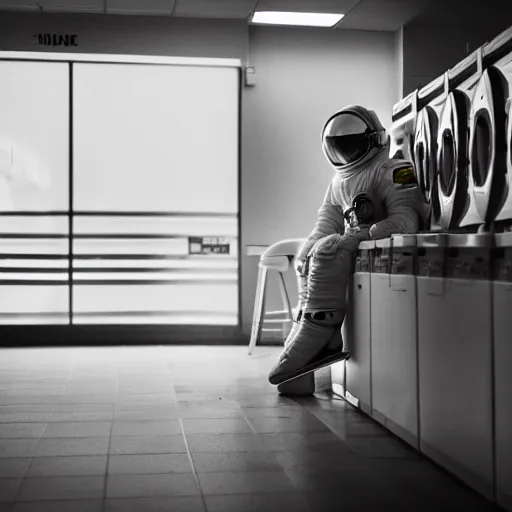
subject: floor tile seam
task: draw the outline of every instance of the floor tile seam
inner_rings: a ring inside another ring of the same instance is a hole
[[[192,497],[200,498],[206,508],[206,503],[204,498],[231,496],[251,496],[255,495],[262,496],[284,496],[303,494],[307,493],[314,494],[321,492],[325,492],[334,491],[334,489],[320,488],[302,490],[298,490],[294,485],[293,489],[286,491],[261,491],[255,492],[251,491],[229,492],[216,493],[212,492],[203,493],[199,487],[197,493],[193,493],[184,491],[162,495],[132,495],[109,497],[105,498],[97,497],[93,498],[85,497],[81,498],[71,497],[55,497],[32,499],[17,499],[14,501],[4,502],[0,502],[14,505],[18,503],[59,502],[81,502],[95,500],[102,501],[105,505],[107,501],[117,500],[138,499],[162,499],[169,498]]]
[[[188,442],[182,418],[180,416],[178,419],[180,425],[181,433],[184,441],[186,452],[195,482],[201,501],[204,512],[207,512],[207,506],[203,495],[202,490],[197,472],[195,466]],[[167,358],[166,362],[166,366],[168,373],[169,382],[172,387],[172,391],[176,396],[176,390],[175,385],[172,379],[172,369],[170,361]],[[179,407],[179,400],[177,403],[177,410]]]
[[[103,453],[83,453],[67,455],[30,455],[22,456],[24,455],[5,457],[0,457],[0,461],[7,459],[42,459],[46,458],[59,459],[75,458],[80,457],[109,457],[109,452]],[[159,455],[186,455],[186,452],[182,451],[176,451],[154,452],[149,452],[118,453],[111,453],[110,456],[135,456],[140,455],[144,456]],[[201,453],[219,453],[219,451],[215,452],[207,452],[201,451]],[[242,453],[240,452],[227,452],[230,453]]]
[[[200,498],[203,496],[199,492],[195,494],[188,493],[172,494],[159,495],[155,496],[148,495],[132,496],[128,495],[124,496],[109,497],[104,499],[100,497],[91,498],[87,497],[82,498],[56,497],[37,499],[26,499],[9,502],[5,502],[13,505],[20,504],[30,504],[50,502],[89,502],[93,500],[97,501],[101,501],[103,506],[102,509],[106,508],[107,502],[112,500],[149,499],[163,499],[167,498],[192,497]]]
[[[239,407],[239,409],[245,421],[251,430],[251,431],[253,435],[257,435],[258,433],[255,428],[253,424],[250,421],[247,415],[242,407],[237,403]]]
[[[283,474],[281,469],[272,469],[258,470],[235,470],[227,471],[223,470],[205,471],[191,469],[187,471],[179,471],[149,472],[151,473],[143,472],[109,473],[110,476],[117,477],[140,477],[163,476],[190,475],[196,474],[197,475],[224,474],[266,474]],[[48,480],[67,479],[72,480],[102,478],[106,475],[102,474],[62,475],[54,475],[32,476],[24,478],[16,477],[2,478],[1,480]],[[295,469],[294,467],[285,469]]]
[[[67,478],[71,479],[86,478],[97,478],[104,477],[107,473],[111,476],[138,476],[161,475],[171,475],[190,474],[194,472],[192,470],[186,471],[168,471],[146,472],[136,472],[108,473],[108,465],[107,465],[104,472],[93,474],[90,473],[65,475],[64,474],[28,476],[17,478],[19,477],[8,477],[5,479],[20,479],[20,478],[33,480],[34,479],[46,479]],[[66,458],[65,456],[60,458]]]
[[[32,441],[36,440],[40,441],[59,440],[71,440],[76,439],[74,440],[93,439],[107,439],[111,436],[103,435],[105,436],[78,436],[48,437],[44,437],[22,438],[4,438],[0,439],[0,441]],[[124,436],[127,437],[138,437],[136,436]],[[156,435],[152,437],[157,437]],[[118,436],[113,436],[116,437]]]
[[[74,366],[72,365],[76,364],[73,360],[68,368],[67,378],[64,386],[64,390],[60,397],[62,397],[67,389],[71,380],[71,379],[73,372]],[[53,414],[52,419],[56,412],[56,411],[53,411]]]
[[[21,490],[26,479],[28,474],[29,474],[32,467],[33,466],[35,457],[33,456],[31,460],[23,477],[19,487],[17,490],[15,497],[15,501],[16,501],[21,492]],[[42,437],[35,438],[39,440],[38,441],[37,445],[35,448],[36,453],[43,438],[48,428],[49,424],[49,422],[48,422],[41,436]]]
[[[195,466],[186,435],[182,419],[180,418],[179,420],[184,441],[187,455],[189,460],[198,491],[201,498],[202,505],[205,512],[207,511],[207,507],[206,503],[200,483],[198,474],[196,471]]]
[[[104,478],[103,499],[102,508],[102,512],[106,512],[106,503],[109,478],[110,455],[112,439],[112,433],[115,417],[115,406],[112,416],[112,421],[110,421],[109,439],[107,449],[107,455],[106,466]],[[119,393],[119,378],[116,373],[115,384],[115,392],[114,394],[116,401]]]
[[[18,488],[15,494],[15,501],[17,501],[26,478],[29,473],[31,468],[34,463],[34,458],[36,457],[31,457],[31,460],[24,475]],[[36,453],[43,438],[48,428],[49,422],[48,422],[41,437],[38,438],[38,442],[35,448]],[[66,382],[64,386],[64,390],[67,386],[72,372],[68,367]],[[56,411],[52,411],[52,419],[55,412]]]

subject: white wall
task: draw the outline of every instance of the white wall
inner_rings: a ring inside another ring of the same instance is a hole
[[[242,245],[270,244],[284,238],[305,237],[313,227],[318,210],[333,172],[322,154],[320,139],[321,130],[328,117],[346,104],[360,104],[376,110],[386,128],[390,126],[392,106],[398,98],[396,93],[393,62],[393,34],[389,33],[251,27],[250,46],[251,63],[256,69],[257,86],[244,90],[242,149],[243,160],[242,191]],[[244,327],[249,330],[252,317],[253,292],[256,284],[256,263],[253,258],[243,257],[243,299]]]
[[[403,28],[403,93],[406,95],[426,85],[465,58],[483,44],[492,40],[502,31],[512,24],[512,18],[505,16],[500,20],[496,20],[492,23],[483,23],[476,25],[445,26],[438,24],[418,22],[409,24]]]
[[[403,98],[404,94],[404,52],[403,54],[404,46],[404,28],[403,26],[394,33],[394,54],[395,74],[396,72],[395,80],[397,97],[397,101]]]

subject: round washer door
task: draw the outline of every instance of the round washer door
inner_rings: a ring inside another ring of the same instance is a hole
[[[432,108],[427,106],[418,113],[414,141],[414,147],[413,156],[418,183],[422,198],[427,205],[430,216],[438,217],[437,199],[435,198],[436,162],[436,147],[437,117]]]
[[[506,169],[506,155],[505,80],[500,71],[491,67],[486,70],[480,78],[475,90],[470,113],[469,170],[469,186],[475,206],[482,223],[489,223],[494,221],[498,212],[502,209],[507,190]]]
[[[468,200],[468,182],[467,178],[468,166],[468,142],[467,129],[469,114],[469,99],[462,91],[456,90],[449,94],[443,107],[439,125],[437,144],[437,187],[439,206],[439,224],[442,229],[450,229],[458,227],[461,220],[467,208]]]

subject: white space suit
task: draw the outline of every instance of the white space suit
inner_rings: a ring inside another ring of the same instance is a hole
[[[412,164],[404,160],[392,160],[389,156],[389,138],[375,113],[359,106],[348,106],[332,116],[327,122],[322,133],[323,152],[336,172],[328,188],[324,201],[319,210],[316,225],[298,254],[296,268],[299,287],[298,315],[285,343],[285,349],[269,375],[270,384],[280,384],[303,374],[313,366],[320,367],[327,356],[332,359],[333,353],[338,354],[337,360],[344,359],[341,330],[346,308],[346,293],[349,275],[352,271],[353,254],[362,240],[386,238],[392,234],[417,233],[421,221],[419,212],[421,201]]]

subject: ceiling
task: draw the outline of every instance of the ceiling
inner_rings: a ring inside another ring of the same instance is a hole
[[[284,11],[338,13],[346,15],[337,28],[346,29],[393,31],[417,15],[422,8],[424,0],[222,0],[0,0],[0,10],[78,13],[86,13],[124,15],[148,15],[198,18],[249,19],[257,6],[259,10],[277,10]]]
[[[0,0],[0,10],[30,11],[37,12],[86,13],[116,15],[138,15],[249,20],[256,7],[260,10],[336,13],[346,14],[336,29],[387,31],[395,31],[427,10],[434,19],[439,17],[439,11],[452,6],[453,20],[460,20],[460,14],[468,15],[468,4],[485,3],[484,12],[489,10],[489,3],[496,0],[466,0],[461,8],[453,6],[463,0],[245,0]],[[434,4],[438,5],[439,10],[432,8]],[[473,11],[478,14],[481,10],[475,8]]]

